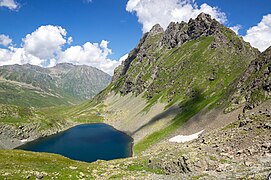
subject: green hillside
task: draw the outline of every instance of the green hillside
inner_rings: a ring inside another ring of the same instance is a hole
[[[28,107],[45,107],[61,105],[67,105],[78,104],[86,100],[91,98],[107,86],[111,82],[111,77],[107,74],[95,68],[86,66],[76,66],[71,64],[63,64],[59,64],[51,68],[44,68],[28,64],[24,65],[20,65],[0,66],[0,104],[10,104]]]

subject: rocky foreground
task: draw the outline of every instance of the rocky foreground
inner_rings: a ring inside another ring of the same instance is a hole
[[[267,103],[260,107],[239,115],[239,119],[223,128],[203,135],[199,138],[191,142],[178,144],[177,143],[163,142],[156,145],[150,149],[135,157],[126,160],[122,160],[127,168],[134,167],[135,172],[131,174],[127,173],[120,164],[120,161],[113,161],[105,163],[102,167],[97,168],[101,174],[95,173],[98,178],[110,177],[114,174],[125,174],[125,178],[130,179],[137,178],[142,176],[142,179],[154,179],[158,178],[163,179],[266,179],[271,172],[271,110],[269,104]],[[154,174],[158,172],[161,175]]]
[[[271,172],[271,111],[261,110],[259,112],[243,115],[238,121],[212,133],[204,135],[194,142],[183,144],[165,144],[148,152],[150,157],[148,166],[161,168],[167,174],[180,174],[180,176],[184,175],[187,177],[202,177],[220,179],[238,178],[263,179]],[[163,157],[161,159],[156,157]]]

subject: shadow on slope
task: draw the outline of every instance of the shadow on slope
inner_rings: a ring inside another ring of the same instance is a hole
[[[180,113],[181,110],[178,105],[177,107],[176,105],[174,106],[172,106],[166,110],[159,114],[154,117],[148,122],[131,133],[131,135],[134,135],[135,134],[144,128],[150,125],[155,124],[155,123],[164,119],[168,117],[174,115],[172,116],[176,116],[179,112]]]
[[[210,97],[211,96],[205,96],[205,95],[202,90],[196,89],[192,91],[192,92],[189,99],[186,101],[179,104],[181,111],[172,119],[171,124],[164,128],[151,134],[141,141],[134,146],[134,150],[135,154],[137,154],[145,150],[155,143],[166,137],[175,130],[182,126],[187,121],[194,116],[203,109],[208,106],[210,108],[224,95],[219,93]]]

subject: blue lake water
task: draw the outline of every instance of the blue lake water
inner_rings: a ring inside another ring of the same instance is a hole
[[[133,139],[129,136],[124,133],[117,130],[110,126],[105,124],[99,123],[100,124],[95,124],[79,125],[60,133],[43,138],[38,139],[34,141],[27,143],[15,149],[28,150],[28,151],[41,152],[45,152],[58,154],[62,155],[71,159],[83,161],[88,162],[93,162],[99,159],[104,160],[109,160],[128,157],[132,156],[132,147]]]

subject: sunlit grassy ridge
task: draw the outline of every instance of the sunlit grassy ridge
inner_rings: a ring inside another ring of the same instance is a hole
[[[62,97],[62,98],[54,96],[53,94],[46,93],[41,90],[37,89],[33,89],[19,86],[15,84],[8,82],[0,82],[0,94],[1,94],[0,98],[0,102],[3,104],[11,104],[28,107],[44,107],[62,105],[69,105],[68,101],[79,102],[70,96]]]
[[[58,131],[77,124],[86,123],[95,123],[102,122],[103,118],[96,112],[99,112],[99,108],[96,109],[91,106],[91,110],[84,109],[82,110],[81,108],[85,107],[83,103],[81,106],[64,106],[45,108],[35,109],[37,108],[32,108],[17,106],[12,105],[0,104],[0,125],[7,125],[19,127],[21,125],[27,126],[26,125],[34,126],[38,129],[33,129],[37,132],[54,130],[52,131]],[[84,103],[87,104],[89,103]]]
[[[142,158],[137,158],[127,163],[125,159],[115,160],[108,162],[102,161],[98,161],[94,163],[87,163],[71,160],[62,156],[53,154],[45,153],[36,153],[24,151],[14,150],[0,150],[0,178],[8,177],[10,179],[35,179],[39,177],[45,179],[71,179],[69,180],[78,179],[95,179],[103,177],[107,179],[119,179],[124,177],[131,176],[144,177],[147,173],[145,172],[151,173],[162,174],[163,172],[159,169],[149,168],[147,164],[147,160]]]

